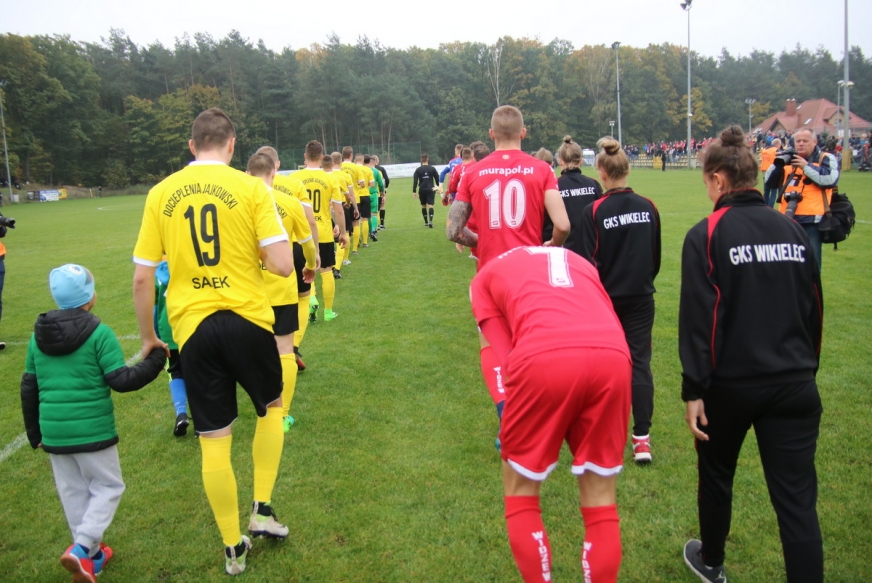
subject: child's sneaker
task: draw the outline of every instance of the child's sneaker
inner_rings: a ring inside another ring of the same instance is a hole
[[[225,547],[225,570],[228,575],[238,575],[245,571],[247,554],[252,546],[250,539],[243,535],[239,544],[235,546]]]
[[[112,558],[114,554],[113,550],[107,545],[101,542],[100,545],[100,551],[92,559],[94,567],[94,575],[98,577],[106,565]]]
[[[69,547],[60,558],[61,565],[72,574],[74,583],[96,583],[96,577],[94,561],[88,557],[88,553],[80,544],[74,544]]]
[[[249,524],[249,531],[252,536],[256,537],[265,536],[271,538],[285,539],[289,532],[288,526],[279,523],[274,510],[267,504],[255,501],[253,502],[252,511]]]
[[[181,437],[186,435],[189,424],[189,419],[186,413],[182,412],[177,416],[173,431],[173,435],[177,437]]]

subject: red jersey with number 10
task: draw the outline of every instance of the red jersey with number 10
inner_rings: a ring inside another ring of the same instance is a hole
[[[482,269],[490,260],[515,247],[539,245],[545,216],[544,194],[546,190],[558,190],[556,175],[548,164],[519,150],[497,150],[465,170],[455,200],[470,203],[472,207],[472,214],[478,229],[478,270]]]

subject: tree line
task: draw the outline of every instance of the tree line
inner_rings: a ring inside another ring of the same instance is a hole
[[[617,118],[615,49],[601,45],[576,48],[569,41],[503,37],[493,45],[465,42],[445,44],[436,49],[393,49],[363,36],[353,45],[331,36],[325,44],[276,52],[233,31],[220,41],[205,33],[182,36],[171,49],[159,43],[139,47],[121,30],[114,29],[99,43],[78,42],[67,36],[0,35],[0,70],[11,173],[21,181],[115,187],[156,182],[192,159],[187,147],[191,122],[198,112],[215,105],[227,111],[237,128],[237,153],[233,164],[243,167],[247,156],[264,143],[276,147],[289,167],[307,140],[318,139],[330,150],[353,144],[393,162],[414,162],[396,151],[396,144],[415,143],[436,162],[449,160],[455,143],[485,139],[491,112],[497,105],[512,104],[524,111],[529,149],[556,148],[566,133],[588,148],[610,131],[609,121]],[[823,97],[835,102],[843,65],[822,47],[814,51],[798,46],[779,55],[760,51],[737,57],[724,50],[716,58],[692,53],[693,137],[703,139],[730,123],[748,124],[747,98],[757,99],[750,109],[755,122],[783,109],[786,98],[805,100]],[[644,47],[619,46],[623,142],[639,144],[686,138],[687,47],[663,44]],[[849,64],[855,86],[851,94],[851,111],[872,120],[872,62],[853,46]]]

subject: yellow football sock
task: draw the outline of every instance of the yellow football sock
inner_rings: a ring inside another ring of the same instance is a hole
[[[294,334],[294,343],[295,347],[299,348],[302,342],[307,327],[309,314],[309,296],[298,299],[298,329]]]
[[[361,220],[362,234],[363,244],[368,244],[369,234],[369,221],[370,220],[366,219]]]
[[[282,379],[283,383],[282,400],[283,404],[282,409],[284,417],[288,416],[295,391],[295,387],[298,371],[295,355],[292,353],[290,354],[284,354],[280,355],[282,371]]]
[[[282,415],[283,411],[282,407],[269,407],[265,416],[257,419],[252,449],[254,472],[254,500],[265,502],[270,501],[277,476],[283,447],[284,436]]]
[[[335,297],[335,280],[331,272],[323,272],[319,275],[321,276],[322,291],[324,306],[324,310],[332,310]]]
[[[232,436],[217,438],[210,438],[201,435],[199,442],[201,446],[202,462],[202,474],[205,491],[225,546],[233,546],[239,543],[241,539],[241,532],[239,523],[237,489],[236,482],[231,463],[231,452]]]
[[[361,227],[362,226],[358,225],[354,227],[352,238],[352,251],[357,253],[359,245],[359,236]]]
[[[341,246],[337,245],[336,254],[336,262],[335,269],[340,272],[344,261],[347,258],[349,250],[347,245],[344,249]]]

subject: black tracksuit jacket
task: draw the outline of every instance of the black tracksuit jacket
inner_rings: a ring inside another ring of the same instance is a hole
[[[813,379],[818,367],[822,333],[823,299],[816,260],[802,227],[794,221],[764,204],[761,194],[756,189],[730,193],[718,201],[712,214],[692,228],[686,235],[682,256],[682,276],[679,315],[679,351],[683,369],[682,398],[686,401],[702,398],[710,387],[750,387]]]
[[[601,281],[610,298],[621,298],[649,296],[655,292],[654,279],[659,272],[661,260],[661,238],[659,214],[653,202],[635,193],[629,188],[608,190],[601,198],[586,206],[583,212],[581,232],[582,244],[582,255],[592,262],[599,272]]]
[[[584,210],[588,205],[602,196],[602,188],[598,181],[583,175],[579,168],[570,168],[562,171],[561,175],[558,179],[558,186],[570,223],[570,232],[563,246],[582,256],[582,247],[581,225]],[[546,210],[543,231],[543,242],[551,241],[553,233],[553,223]]]

